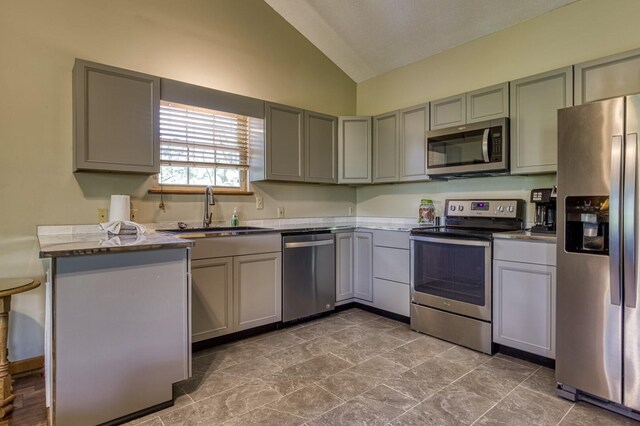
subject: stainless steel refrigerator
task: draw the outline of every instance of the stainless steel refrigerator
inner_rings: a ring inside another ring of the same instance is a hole
[[[558,394],[566,398],[588,400],[637,418],[637,413],[626,410],[640,410],[640,303],[638,299],[638,232],[640,225],[638,218],[638,140],[640,113],[640,94],[600,101],[563,109],[558,111],[558,185],[557,330],[556,378],[559,384]]]

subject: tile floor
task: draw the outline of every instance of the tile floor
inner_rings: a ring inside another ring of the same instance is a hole
[[[575,404],[556,397],[553,370],[501,355],[492,357],[411,331],[407,325],[357,309],[350,309],[325,318],[193,354],[193,378],[176,385],[176,406],[135,421],[130,424],[150,426],[199,425],[409,425],[622,425],[635,422],[584,403]]]

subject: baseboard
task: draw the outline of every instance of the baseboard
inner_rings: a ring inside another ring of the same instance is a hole
[[[410,318],[406,316],[399,314],[380,309],[375,307],[363,304],[356,302],[349,308],[357,308],[388,318],[401,322],[408,324],[410,323]]]
[[[44,355],[36,357],[15,361],[10,362],[9,369],[9,373],[12,375],[20,374],[23,373],[44,368]]]
[[[497,352],[506,355],[540,365],[548,368],[555,369],[555,360],[542,356],[517,349],[498,344],[496,344]]]

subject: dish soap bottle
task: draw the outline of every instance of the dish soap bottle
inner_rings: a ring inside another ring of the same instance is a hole
[[[234,206],[234,210],[231,219],[231,226],[235,226],[234,227],[239,225],[239,221],[238,208]]]

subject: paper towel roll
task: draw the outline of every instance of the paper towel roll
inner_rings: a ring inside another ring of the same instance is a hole
[[[109,222],[118,221],[130,221],[130,197],[127,195],[111,195],[110,207],[109,212]]]

